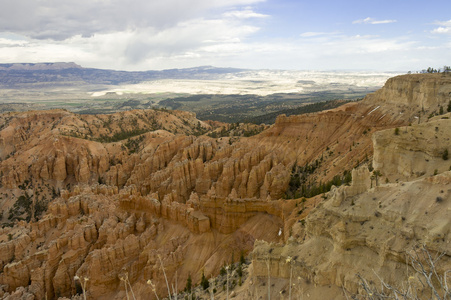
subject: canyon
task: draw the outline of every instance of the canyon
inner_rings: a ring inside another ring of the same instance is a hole
[[[6,299],[46,299],[70,298],[81,291],[75,277],[86,278],[86,293],[89,299],[125,299],[129,295],[122,280],[125,274],[137,299],[153,298],[152,288],[147,282],[152,280],[160,297],[167,296],[165,277],[181,291],[190,277],[197,284],[203,274],[208,278],[217,276],[223,266],[235,262],[242,254],[251,260],[248,279],[233,294],[237,299],[248,299],[249,295],[266,297],[268,272],[273,284],[271,298],[291,289],[289,281],[293,275],[301,289],[295,292],[316,299],[341,298],[364,293],[356,273],[377,283],[376,274],[393,284],[403,279],[411,266],[406,263],[405,252],[416,245],[426,245],[433,253],[445,253],[440,271],[450,269],[449,223],[451,171],[446,153],[450,150],[450,113],[445,113],[451,100],[451,76],[444,74],[412,74],[390,78],[383,88],[359,101],[321,112],[294,116],[279,116],[273,126],[261,126],[240,123],[233,129],[236,133],[213,138],[206,133],[232,130],[230,124],[198,120],[193,113],[168,110],[133,110],[107,115],[80,115],[64,110],[13,112],[0,115],[0,154],[2,226],[0,230],[0,296]],[[352,182],[307,198],[288,195],[298,168],[305,170],[300,176],[309,189],[330,182],[337,176],[352,174]],[[242,134],[251,130],[259,134],[248,137]],[[224,291],[218,291],[217,299],[226,298]]]

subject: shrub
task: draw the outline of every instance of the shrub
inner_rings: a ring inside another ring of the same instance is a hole
[[[240,278],[243,276],[243,271],[241,265],[239,265],[237,269],[237,273]]]
[[[395,127],[394,133],[395,135],[399,135],[400,130],[399,130],[398,126],[396,129]]]
[[[442,155],[442,159],[444,160],[448,160],[448,149],[445,149]]]

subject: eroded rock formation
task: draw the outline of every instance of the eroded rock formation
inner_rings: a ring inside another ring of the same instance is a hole
[[[448,164],[444,167],[439,167],[446,162],[441,155],[431,154],[430,164],[439,170],[431,175],[431,166],[422,162],[430,149],[439,144],[446,148],[450,146],[448,135],[437,133],[451,130],[451,121],[447,117],[407,128],[407,133],[393,135],[393,129],[374,133],[375,150],[373,166],[381,171],[381,175],[388,174],[385,178],[409,178],[407,182],[388,183],[381,180],[377,184],[366,166],[353,170],[353,181],[351,185],[332,189],[328,194],[327,199],[313,210],[303,222],[304,225],[293,234],[303,238],[290,238],[287,244],[269,244],[265,242],[256,243],[253,255],[253,264],[254,276],[264,278],[268,273],[267,265],[270,260],[270,275],[275,278],[284,278],[285,285],[292,271],[295,277],[300,276],[299,284],[303,285],[305,293],[322,292],[316,297],[328,297],[327,286],[332,285],[343,289],[336,298],[345,299],[348,295],[366,294],[357,275],[363,276],[368,282],[385,282],[400,289],[410,280],[421,297],[429,297],[431,291],[420,284],[422,276],[413,269],[411,262],[406,254],[419,249],[424,245],[435,258],[438,253],[445,254],[436,265],[439,275],[451,268],[450,248],[449,239],[451,224],[448,217],[451,201],[451,173]],[[425,137],[433,139],[437,145],[432,145],[431,141],[411,142],[412,136],[422,131]],[[380,143],[390,135],[391,143]],[[285,261],[288,257],[293,258],[292,264]],[[420,159],[420,163],[416,164],[414,159]],[[410,159],[414,160],[411,164],[406,164]],[[416,172],[412,172],[412,166]]]
[[[312,297],[320,297],[321,290],[312,287],[328,287],[336,294],[344,288],[351,293],[359,293],[355,272],[365,273],[372,268],[390,281],[392,276],[404,276],[403,251],[418,242],[425,243],[434,251],[446,250],[449,227],[444,215],[448,210],[450,176],[443,161],[444,150],[449,144],[449,119],[437,117],[428,121],[424,114],[432,112],[445,104],[449,86],[447,78],[434,77],[435,85],[427,74],[424,80],[416,76],[397,77],[387,82],[387,86],[360,102],[350,103],[334,110],[298,116],[279,116],[276,123],[256,136],[211,138],[205,135],[196,136],[220,125],[197,120],[193,114],[173,111],[131,111],[112,115],[82,116],[60,110],[44,112],[12,113],[1,115],[0,144],[3,224],[13,225],[0,230],[0,283],[4,294],[41,299],[73,296],[79,288],[73,277],[87,278],[88,296],[97,299],[125,299],[125,285],[120,279],[126,275],[138,298],[153,296],[148,280],[155,282],[159,295],[167,293],[162,264],[170,283],[183,288],[189,275],[197,283],[203,271],[207,277],[217,274],[223,264],[253,250],[253,287],[263,282],[270,265],[270,275],[284,287],[292,268]],[[307,178],[309,183],[325,182],[352,169],[353,180],[350,186],[333,187],[325,200],[320,196],[310,199],[284,200],[295,167],[313,165],[316,169]],[[373,155],[373,166],[379,173],[371,173],[366,167]],[[293,265],[285,263],[288,256],[294,259]]]

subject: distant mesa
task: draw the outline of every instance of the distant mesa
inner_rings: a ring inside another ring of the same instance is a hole
[[[82,68],[81,66],[73,62],[58,62],[54,63],[20,63],[4,64],[0,64],[0,70],[25,70],[29,71],[36,70],[59,70],[76,68],[78,69]]]
[[[244,71],[244,69],[226,68],[218,68],[210,66],[206,66],[182,69],[176,69],[157,71],[153,70],[145,71],[121,71],[105,69],[85,68],[73,62],[56,62],[54,63],[20,63],[0,64],[0,87],[18,89],[23,89],[31,86],[34,88],[38,87],[71,86],[75,84],[78,86],[87,85],[107,85],[134,84],[147,81],[161,79],[196,79],[201,80],[217,78],[226,74],[231,74]]]

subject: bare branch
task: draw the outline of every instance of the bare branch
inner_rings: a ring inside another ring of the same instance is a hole
[[[432,254],[424,245],[420,247],[418,246],[406,252],[406,270],[407,280],[398,284],[398,286],[393,286],[385,281],[373,270],[381,285],[379,291],[373,284],[369,284],[368,281],[359,274],[357,276],[364,291],[367,299],[420,299],[418,292],[424,297],[424,293],[430,292],[434,295],[434,299],[441,300],[451,299],[451,292],[448,286],[448,273],[451,273],[451,269],[442,273],[437,267],[441,260],[447,253],[440,253]],[[409,265],[416,273],[410,276],[409,270]],[[416,284],[417,280],[421,285]]]

